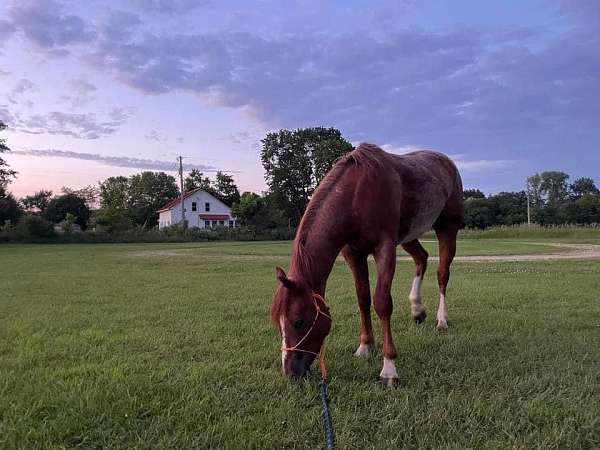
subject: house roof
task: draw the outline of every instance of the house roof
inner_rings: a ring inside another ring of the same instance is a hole
[[[168,202],[160,208],[159,208],[157,212],[163,212],[171,209],[177,205],[181,202],[181,195]],[[199,188],[186,192],[184,195],[184,200],[188,198],[192,195],[200,191],[202,191],[214,198],[216,200],[222,203],[229,208],[230,207],[218,199],[208,192],[200,188]]]
[[[230,220],[230,216],[226,214],[199,214],[199,218],[203,220]]]

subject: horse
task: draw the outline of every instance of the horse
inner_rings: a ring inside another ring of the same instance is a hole
[[[271,319],[281,335],[282,372],[287,377],[300,378],[306,375],[331,329],[331,315],[324,298],[327,280],[340,251],[353,274],[360,315],[360,342],[354,356],[367,357],[373,352],[375,344],[371,318],[371,296],[367,257],[373,254],[377,269],[377,280],[373,304],[382,328],[383,342],[383,367],[380,374],[381,383],[393,387],[399,381],[395,363],[397,352],[393,339],[390,321],[393,309],[391,288],[396,266],[396,250],[399,243],[412,257],[417,268],[409,295],[412,317],[417,324],[423,323],[427,315],[421,297],[421,285],[427,266],[428,254],[417,239],[430,228],[435,231],[439,245],[439,266],[437,275],[440,294],[435,326],[442,331],[448,327],[446,291],[452,262],[455,255],[457,233],[464,225],[462,181],[457,168],[447,156],[434,151],[418,151],[401,155],[390,154],[375,145],[363,143],[338,160],[318,185],[311,198],[299,225],[293,245],[289,274],[280,267],[276,268],[277,288],[271,307]]]

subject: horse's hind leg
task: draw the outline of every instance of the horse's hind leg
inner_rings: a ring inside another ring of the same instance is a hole
[[[403,249],[411,255],[416,265],[416,273],[414,278],[409,296],[411,307],[411,314],[415,322],[419,324],[425,320],[427,316],[425,308],[422,302],[421,293],[421,287],[423,279],[427,266],[428,253],[422,246],[419,241],[415,239],[415,240],[402,244]]]
[[[448,318],[446,302],[446,290],[450,274],[450,266],[454,258],[456,251],[456,239],[458,231],[458,227],[447,227],[449,228],[435,229],[439,244],[439,255],[438,282],[440,294],[440,298],[436,317],[438,329],[448,329]]]
[[[370,309],[371,305],[371,299],[367,256],[347,246],[343,248],[342,253],[354,276],[356,292],[361,319],[360,338],[360,343],[358,348],[354,354],[358,357],[368,357],[371,353],[374,347],[374,341]]]

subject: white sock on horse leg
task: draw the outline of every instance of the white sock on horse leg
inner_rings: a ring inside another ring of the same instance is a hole
[[[437,329],[444,329],[448,328],[447,321],[448,319],[446,303],[446,299],[444,294],[440,294],[440,298],[436,317],[437,321]]]
[[[425,309],[422,303],[421,292],[422,277],[416,276],[413,280],[411,290],[409,295],[409,299],[411,304],[411,313],[413,317],[419,316]]]
[[[397,379],[398,377],[394,360],[384,357],[383,366],[382,370],[380,374],[380,377],[386,379]]]

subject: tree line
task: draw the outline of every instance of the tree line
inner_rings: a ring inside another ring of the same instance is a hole
[[[127,177],[121,176],[110,177],[97,185],[75,190],[64,187],[58,195],[45,189],[17,200],[6,188],[16,174],[0,157],[0,226],[5,230],[18,227],[22,236],[50,236],[56,228],[68,232],[88,229],[108,234],[133,230],[152,230],[158,226],[158,208],[181,194],[175,177],[166,173],[147,171]],[[259,194],[251,192],[240,193],[232,175],[218,171],[213,179],[194,169],[184,178],[184,192],[202,188],[231,207],[239,225],[252,230],[294,229],[298,225],[315,188],[338,158],[352,151],[353,147],[337,129],[317,127],[268,133],[262,141],[261,158],[268,190]],[[479,189],[465,189],[465,221],[468,228],[485,228],[498,225],[513,225],[527,222],[527,210],[528,196],[532,222],[545,225],[569,223],[581,224],[600,223],[600,193],[592,178],[578,178],[569,184],[569,175],[563,172],[542,172],[528,178],[526,190],[518,192],[504,192],[486,197]],[[0,154],[9,150],[4,141],[0,139]],[[6,126],[0,122],[0,132]]]
[[[484,229],[492,226],[521,224],[527,223],[528,197],[531,222],[543,225],[576,224],[600,224],[600,192],[592,178],[586,177],[577,178],[572,183],[568,181],[570,177],[567,173],[560,171],[547,171],[528,177],[525,190],[516,192],[503,192],[486,197],[479,189],[468,189],[464,190],[465,204],[465,223],[468,228]]]

